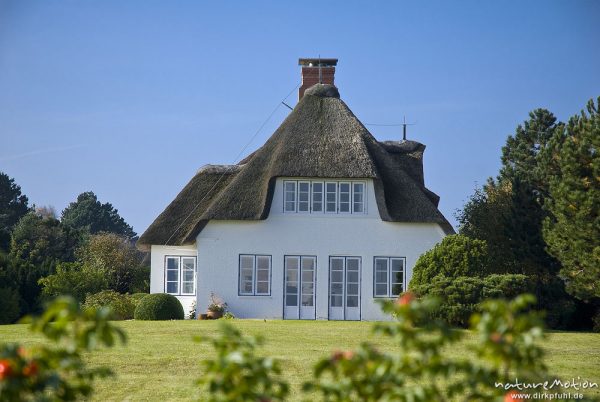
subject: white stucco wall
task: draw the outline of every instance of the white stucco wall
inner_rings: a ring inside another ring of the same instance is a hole
[[[328,319],[329,256],[358,256],[362,257],[361,282],[361,316],[363,320],[385,319],[373,297],[373,260],[375,256],[406,257],[407,284],[412,275],[412,269],[418,257],[437,243],[445,236],[438,224],[424,224],[384,222],[380,219],[375,199],[372,180],[367,180],[367,214],[357,215],[323,214],[283,214],[282,179],[278,179],[269,216],[265,221],[210,221],[197,238],[198,260],[198,281],[197,292],[199,313],[208,305],[210,292],[218,293],[228,304],[231,311],[237,316],[243,318],[283,318],[283,271],[285,255],[306,255],[317,256],[316,285],[316,319]],[[263,254],[272,256],[271,296],[238,296],[238,259],[240,254]],[[153,277],[152,292],[164,291],[164,256],[171,252],[170,248],[152,246],[152,273]],[[185,252],[196,253],[191,248],[184,248]]]
[[[165,293],[165,256],[197,256],[197,250],[195,245],[185,246],[169,246],[151,245],[151,270],[150,293]],[[187,319],[192,303],[196,299],[196,295],[188,296],[175,295],[182,305]]]

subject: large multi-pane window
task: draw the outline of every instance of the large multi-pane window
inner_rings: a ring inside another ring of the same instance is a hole
[[[284,187],[284,206],[283,208],[285,213],[314,213],[345,214],[366,214],[366,208],[365,198],[366,188],[366,184],[362,181],[305,181],[285,180],[283,185]]]
[[[393,297],[397,296],[404,291],[405,265],[405,258],[401,257],[374,257],[374,297]]]
[[[167,256],[165,259],[165,293],[177,295],[194,295],[196,288],[196,257],[188,256]]]
[[[239,294],[253,296],[270,295],[271,267],[271,256],[265,255],[252,255],[244,254],[239,256]]]

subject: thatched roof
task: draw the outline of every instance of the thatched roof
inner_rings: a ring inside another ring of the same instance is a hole
[[[264,145],[237,165],[202,168],[191,181],[139,239],[138,245],[165,244],[192,244],[198,234],[209,220],[257,220],[266,219],[269,213],[276,177],[370,178],[374,180],[377,204],[382,220],[401,222],[427,222],[440,224],[448,234],[454,230],[437,208],[439,197],[424,187],[423,178],[422,157],[425,146],[413,141],[389,142],[378,142],[340,99],[336,87],[329,85],[318,84],[308,89],[290,114]],[[207,196],[219,177],[223,178]]]

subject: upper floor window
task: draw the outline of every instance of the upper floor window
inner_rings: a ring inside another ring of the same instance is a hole
[[[165,256],[165,293],[177,295],[195,295],[196,287],[196,257],[190,256]]]
[[[401,257],[374,257],[374,297],[397,297],[404,289],[404,283],[405,259]]]
[[[283,209],[285,213],[309,213],[362,214],[366,213],[365,195],[366,189],[366,184],[362,181],[319,181],[285,180],[283,184],[284,192],[284,207]]]

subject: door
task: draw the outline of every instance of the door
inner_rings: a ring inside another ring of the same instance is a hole
[[[330,282],[329,289],[329,320],[360,320],[360,281],[361,257],[330,257],[330,267],[329,278]]]
[[[316,319],[316,313],[315,283],[316,273],[316,257],[308,256],[286,256],[284,265],[285,273],[284,278],[285,282],[284,291],[284,319]]]

